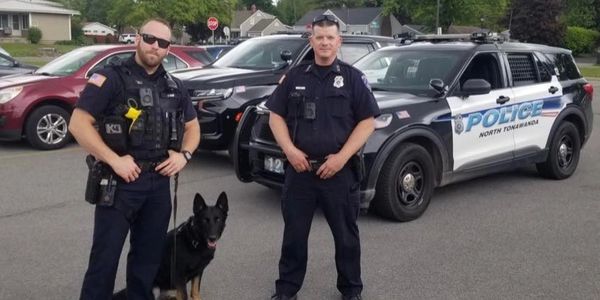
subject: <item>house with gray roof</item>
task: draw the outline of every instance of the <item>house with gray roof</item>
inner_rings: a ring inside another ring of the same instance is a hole
[[[247,31],[248,37],[255,37],[268,35],[283,31],[291,31],[293,27],[283,24],[279,19],[276,18],[272,19],[262,19],[251,28]]]
[[[55,2],[40,0],[0,0],[0,39],[5,40],[18,40],[26,38],[30,27],[38,27],[42,32],[42,43],[51,43],[62,40],[71,40],[71,20],[72,16],[81,14],[78,11],[67,9],[61,4]]]
[[[313,19],[319,15],[326,14],[335,16],[339,21],[341,31],[346,33],[357,34],[366,34],[387,36],[391,36],[401,32],[401,24],[391,13],[388,17],[383,15],[383,9],[380,7],[365,7],[363,8],[343,8],[321,9],[312,10],[308,12],[294,24],[293,31],[306,31],[310,29]]]
[[[248,37],[250,35],[248,33],[251,28],[255,34],[260,27],[253,28],[257,25],[263,20],[273,20],[277,18],[272,15],[262,11],[258,9],[253,5],[251,10],[235,11],[233,16],[230,30],[231,34],[230,38]],[[271,25],[264,22],[260,25],[265,28]]]

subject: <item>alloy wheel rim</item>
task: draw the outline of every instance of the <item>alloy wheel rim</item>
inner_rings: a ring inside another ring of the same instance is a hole
[[[412,161],[404,165],[404,166],[398,174],[396,188],[397,197],[401,204],[408,207],[418,206],[422,202],[425,182],[424,179],[423,169],[421,165],[416,162]]]
[[[38,122],[36,128],[36,132],[39,139],[44,143],[50,145],[55,145],[62,142],[66,138],[68,130],[67,122],[64,117],[58,114],[45,114]]]

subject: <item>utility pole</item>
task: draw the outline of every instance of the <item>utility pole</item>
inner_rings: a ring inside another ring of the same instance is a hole
[[[439,32],[439,18],[440,4],[440,0],[437,0],[437,5],[436,22],[436,33],[440,34],[442,32]]]

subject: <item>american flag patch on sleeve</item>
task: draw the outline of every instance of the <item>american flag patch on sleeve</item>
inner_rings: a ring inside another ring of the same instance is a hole
[[[98,87],[102,87],[102,86],[107,78],[101,74],[95,73],[89,78],[88,83],[95,85]]]

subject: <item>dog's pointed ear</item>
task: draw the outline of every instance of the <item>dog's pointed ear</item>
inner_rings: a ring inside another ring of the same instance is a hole
[[[197,192],[194,199],[193,208],[194,214],[198,214],[201,211],[205,209],[206,209],[207,206],[205,201],[202,196],[198,193]]]
[[[220,208],[225,211],[228,211],[228,200],[227,195],[223,190],[219,196],[217,201],[216,206]]]

